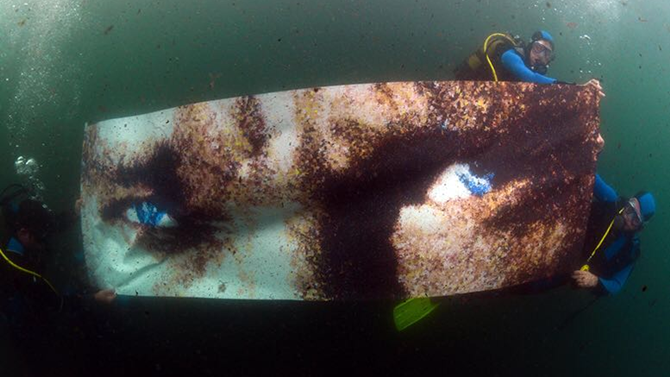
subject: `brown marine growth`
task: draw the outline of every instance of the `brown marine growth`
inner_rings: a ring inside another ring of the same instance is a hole
[[[82,186],[87,196],[97,200],[100,217],[110,226],[135,226],[140,236],[135,242],[141,252],[152,253],[159,260],[181,260],[170,267],[176,283],[187,288],[232,257],[239,269],[237,276],[227,276],[220,281],[242,281],[248,290],[219,289],[221,282],[212,287],[212,292],[253,299],[262,288],[258,276],[267,273],[285,276],[301,299],[363,299],[425,295],[440,296],[512,286],[570,269],[578,262],[591,195],[597,150],[599,96],[592,90],[578,86],[460,82],[413,82],[315,88],[189,105],[175,109],[164,137],[148,138],[140,146],[112,143],[99,136],[101,124],[88,127],[83,159]],[[447,198],[442,194],[449,170],[466,164],[476,177],[490,177],[490,191]],[[164,230],[125,220],[126,208],[146,200],[167,211],[179,225]],[[254,248],[253,237],[274,221],[283,224],[290,248],[278,245],[276,250]],[[290,252],[291,271],[252,261],[258,255]],[[154,294],[169,294],[159,289]]]

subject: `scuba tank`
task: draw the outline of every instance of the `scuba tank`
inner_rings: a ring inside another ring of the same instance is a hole
[[[456,80],[483,81],[487,81],[491,80],[496,81],[500,80],[507,81],[511,79],[504,69],[497,69],[501,66],[500,59],[502,54],[512,48],[517,49],[520,54],[525,57],[524,42],[517,36],[513,36],[508,33],[495,33],[488,36],[482,46],[470,55],[454,70]]]

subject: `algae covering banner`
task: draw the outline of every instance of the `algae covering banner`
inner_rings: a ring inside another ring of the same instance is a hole
[[[85,130],[82,175],[82,223],[87,267],[93,282],[102,288],[115,288],[119,294],[239,299],[336,300],[443,296],[504,288],[565,272],[581,266],[583,239],[589,211],[598,149],[599,99],[596,91],[582,86],[481,82],[404,82],[321,87],[210,101],[89,125]]]

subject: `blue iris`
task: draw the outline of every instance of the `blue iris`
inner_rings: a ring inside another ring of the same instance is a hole
[[[492,187],[490,181],[494,177],[494,173],[488,173],[482,177],[478,177],[468,172],[458,172],[457,175],[459,179],[468,189],[473,195],[482,196],[487,193],[491,191]]]
[[[158,210],[156,206],[150,203],[144,202],[140,204],[134,204],[133,207],[137,215],[139,223],[156,227],[160,222],[166,214],[166,212]]]

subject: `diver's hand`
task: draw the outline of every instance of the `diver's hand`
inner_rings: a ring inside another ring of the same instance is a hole
[[[579,85],[584,87],[589,86],[591,86],[598,90],[598,95],[599,93],[600,98],[604,98],[605,96],[603,89],[598,79],[592,79],[587,82],[583,84]]]
[[[604,139],[600,133],[599,132],[596,141],[597,146],[598,150],[598,155],[604,149],[605,143]]]
[[[598,277],[590,272],[586,271],[577,270],[572,273],[571,277],[575,285],[580,288],[595,288],[598,284]]]
[[[115,300],[117,296],[114,289],[108,289],[104,290],[101,290],[94,294],[94,297],[95,301],[106,304],[110,304]]]
[[[81,197],[80,197],[76,200],[74,208],[76,216],[79,217],[81,214],[81,209],[83,201]]]

